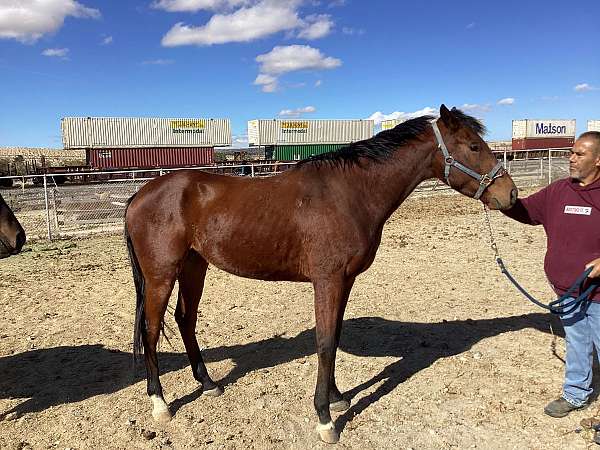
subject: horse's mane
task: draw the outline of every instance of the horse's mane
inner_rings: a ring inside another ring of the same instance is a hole
[[[323,163],[328,163],[335,165],[343,166],[356,164],[361,157],[377,162],[383,162],[400,146],[404,145],[418,137],[430,126],[430,122],[435,117],[428,115],[424,115],[404,122],[391,129],[383,131],[369,139],[352,143],[331,152],[311,156],[300,161],[295,167],[300,167],[308,163],[313,163],[319,165]],[[458,121],[465,126],[469,127],[478,134],[482,135],[486,133],[485,126],[477,119],[464,113],[454,107],[451,112]]]

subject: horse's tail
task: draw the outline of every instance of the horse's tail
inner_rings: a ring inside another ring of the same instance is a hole
[[[135,193],[128,201],[125,209],[124,226],[124,235],[127,245],[128,253],[132,269],[134,282],[136,291],[136,312],[134,328],[133,345],[133,349],[134,361],[136,361],[143,352],[143,338],[146,332],[144,316],[145,314],[144,308],[145,282],[128,230],[127,217],[127,210],[135,196]]]

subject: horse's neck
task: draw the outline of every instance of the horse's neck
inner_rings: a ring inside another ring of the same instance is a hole
[[[383,224],[389,217],[421,182],[434,176],[432,165],[435,149],[435,145],[430,141],[416,143],[399,149],[386,160],[378,163],[370,161],[361,168],[357,169],[353,175],[352,182],[356,195],[360,197],[362,204],[368,211],[370,217]]]

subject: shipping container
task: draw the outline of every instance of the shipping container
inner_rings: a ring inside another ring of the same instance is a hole
[[[265,148],[265,153],[266,159],[273,159],[279,161],[298,161],[313,156],[334,151],[349,144],[311,144],[307,145],[289,145],[267,146]]]
[[[383,131],[394,128],[398,125],[404,122],[406,120],[398,119],[392,119],[388,120],[385,120],[381,122],[381,130]]]
[[[100,117],[68,117],[61,120],[61,124],[63,145],[65,149],[90,148],[117,148],[198,147],[231,146],[231,129],[229,119],[177,118],[122,118]]]
[[[547,120],[527,119],[522,120],[512,120],[512,136],[513,140],[517,139],[540,138],[568,138],[575,137],[576,131],[576,120],[559,120],[551,119]]]
[[[538,138],[516,139],[512,139],[512,149],[515,150],[544,149],[555,148],[570,148],[573,146],[575,138],[573,137],[560,137],[556,138]]]
[[[86,150],[86,160],[88,165],[93,169],[120,169],[143,168],[158,168],[181,167],[209,165],[214,162],[214,148],[210,147],[175,147],[171,148],[158,147],[154,148],[92,148]]]
[[[587,131],[599,131],[600,133],[600,120],[588,120],[587,125]]]
[[[286,120],[274,119],[272,120],[254,120],[248,121],[248,137],[250,146],[284,145],[325,144],[346,144],[371,138],[374,133],[374,120]]]

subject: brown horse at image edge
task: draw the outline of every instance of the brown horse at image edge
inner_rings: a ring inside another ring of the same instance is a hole
[[[125,234],[132,264],[137,300],[134,340],[134,356],[144,353],[147,376],[147,391],[152,401],[154,419],[164,423],[171,419],[159,379],[157,344],[170,294],[177,279],[179,290],[175,316],[195,378],[206,395],[219,395],[224,391],[208,375],[195,334],[197,314],[208,264],[233,274],[252,279],[307,282],[313,283],[318,365],[314,404],[318,418],[317,432],[324,442],[338,442],[339,434],[332,422],[330,411],[343,411],[351,406],[335,384],[335,361],[346,304],[356,276],[368,269],[376,255],[385,222],[421,181],[436,177],[460,193],[480,200],[491,209],[509,209],[516,200],[518,189],[481,137],[485,130],[480,122],[456,109],[449,110],[442,104],[439,119],[428,116],[411,119],[370,139],[354,143],[333,152],[315,156],[299,162],[294,168],[276,176],[261,178],[232,177],[191,170],[178,171],[152,180],[130,199],[125,217]]]
[[[18,254],[21,250],[26,240],[25,231],[13,213],[0,194],[0,259]]]

